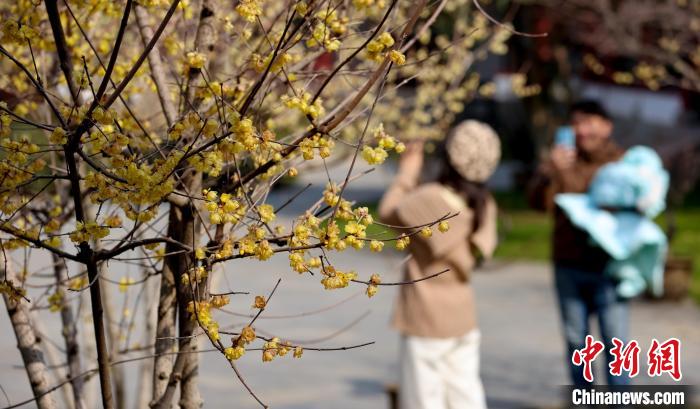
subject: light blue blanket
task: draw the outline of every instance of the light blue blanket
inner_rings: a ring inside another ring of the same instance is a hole
[[[604,166],[596,173],[587,194],[557,194],[554,201],[565,213],[574,225],[589,233],[590,239],[608,253],[612,259],[605,272],[618,281],[617,291],[621,297],[634,297],[647,289],[657,297],[663,293],[663,274],[668,245],[666,235],[651,219],[664,210],[669,181],[668,173],[663,169],[661,160],[653,150],[638,146],[628,150],[621,160]]]

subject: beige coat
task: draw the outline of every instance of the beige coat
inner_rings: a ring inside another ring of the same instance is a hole
[[[481,226],[476,233],[471,231],[473,213],[456,193],[437,183],[428,183],[417,187],[417,176],[408,173],[398,175],[380,203],[379,212],[380,219],[388,224],[406,227],[429,223],[449,213],[458,215],[449,220],[450,230],[443,234],[435,228],[431,238],[424,238],[419,235],[412,235],[409,250],[412,256],[405,266],[404,280],[416,280],[446,269],[451,269],[442,275],[410,285],[402,285],[395,307],[392,324],[401,334],[422,337],[445,338],[462,336],[477,326],[475,302],[472,287],[469,283],[469,275],[475,264],[474,247],[485,257],[490,257],[495,249],[497,239],[496,222],[496,206],[493,200],[489,200]]]

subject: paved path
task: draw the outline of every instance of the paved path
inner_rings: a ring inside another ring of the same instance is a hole
[[[382,386],[397,379],[397,335],[387,327],[395,291],[383,288],[370,300],[361,295],[333,309],[314,316],[284,320],[270,319],[259,321],[260,328],[273,333],[300,340],[323,337],[351,323],[367,311],[372,311],[350,330],[337,337],[318,344],[332,346],[350,345],[371,340],[377,344],[361,349],[343,352],[321,353],[307,352],[302,360],[285,359],[262,365],[258,354],[246,357],[240,365],[251,385],[273,408],[387,408]],[[546,264],[496,264],[474,277],[483,339],[482,354],[482,373],[490,408],[559,407],[562,403],[557,385],[566,384],[558,317],[550,283],[550,273]],[[677,337],[683,341],[684,384],[700,385],[700,310],[690,302],[681,303],[637,302],[632,307],[632,334],[645,349],[652,337],[662,338]],[[282,273],[283,283],[268,312],[272,315],[307,311],[335,303],[356,292],[357,287],[333,292],[320,290],[317,279]],[[206,375],[204,389],[211,407],[221,407],[235,397],[241,408],[256,407],[252,402],[247,402],[240,388],[217,369],[214,376]],[[349,253],[335,258],[339,266],[355,265],[363,275],[376,271],[388,271],[398,260],[397,255],[357,257]],[[240,284],[263,292],[274,283],[274,278],[251,267],[237,275]],[[634,382],[638,384],[670,383],[666,378],[651,380],[641,375]],[[208,368],[222,368],[225,364],[205,358],[204,365]]]

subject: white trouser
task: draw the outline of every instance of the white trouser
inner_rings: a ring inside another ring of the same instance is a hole
[[[430,338],[407,336],[401,338],[401,372],[399,398],[400,409],[486,409],[485,396],[479,374],[479,355],[480,331],[476,329],[461,337],[455,338]]]

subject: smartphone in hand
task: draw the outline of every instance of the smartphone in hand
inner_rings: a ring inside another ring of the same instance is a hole
[[[562,126],[557,129],[555,134],[555,138],[554,142],[556,147],[563,147],[569,149],[576,149],[575,132],[571,126]]]

